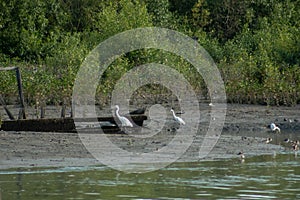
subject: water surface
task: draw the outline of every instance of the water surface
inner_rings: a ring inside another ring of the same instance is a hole
[[[0,171],[0,177],[1,199],[17,200],[38,199],[50,200],[59,199],[173,199],[285,199],[300,199],[300,158],[293,152],[289,152],[284,154],[250,157],[242,161],[238,158],[234,159],[188,163],[175,163],[166,168],[157,171],[141,174],[127,174],[119,172],[104,166],[80,167],[13,169]]]

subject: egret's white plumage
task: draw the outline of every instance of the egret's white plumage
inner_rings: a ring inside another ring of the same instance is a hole
[[[271,123],[270,127],[272,131],[276,131],[280,132],[280,128],[274,123]]]
[[[133,125],[126,117],[122,116],[120,116],[119,111],[119,106],[117,105],[115,106],[116,110],[116,115],[120,122],[121,122],[121,126],[124,127],[133,127]]]
[[[173,109],[171,109],[171,111],[173,115],[174,120],[179,123],[179,124],[184,125],[186,124],[183,119],[175,115],[175,113]]]

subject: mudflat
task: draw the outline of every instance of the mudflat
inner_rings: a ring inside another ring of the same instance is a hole
[[[294,152],[289,144],[284,142],[285,139],[296,140],[300,140],[300,105],[292,107],[275,107],[255,105],[227,104],[227,109],[225,123],[216,143],[208,154],[203,158],[199,158],[199,152],[209,124],[211,106],[203,103],[200,107],[201,119],[199,122],[199,129],[196,133],[192,142],[177,161],[184,162],[207,160],[239,158],[238,152],[243,151],[246,157],[251,156],[269,154],[276,154],[282,152]],[[24,167],[49,167],[72,166],[84,166],[101,164],[98,160],[93,157],[81,140],[82,135],[78,133],[33,132],[0,131],[0,169],[4,169]],[[169,113],[164,126],[158,133],[147,137],[134,137],[134,134],[123,134],[119,133],[102,135],[110,140],[113,144],[126,151],[138,153],[148,153],[158,151],[162,148],[166,147],[178,133],[178,126]],[[59,116],[59,109],[49,107],[46,111],[51,117],[55,117]],[[269,126],[272,122],[282,129],[280,133],[272,132]],[[102,112],[106,115],[111,114],[110,108],[104,108]],[[145,128],[150,123],[150,119],[144,122]],[[106,147],[103,147],[102,151],[112,151]],[[272,142],[266,142],[266,138],[272,138]],[[125,157],[122,159],[130,159],[130,157]],[[179,149],[181,144],[179,141],[178,147]]]

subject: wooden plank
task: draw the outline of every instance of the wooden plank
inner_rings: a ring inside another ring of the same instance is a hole
[[[17,67],[3,67],[5,68],[0,68],[0,71],[9,71],[16,70]]]

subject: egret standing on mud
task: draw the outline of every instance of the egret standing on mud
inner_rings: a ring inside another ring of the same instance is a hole
[[[278,131],[280,134],[280,128],[273,123],[271,123],[270,127],[272,131]]]
[[[121,122],[121,126],[124,127],[133,127],[133,125],[126,117],[122,116],[120,116],[119,111],[119,106],[117,105],[115,105],[116,111],[116,115],[120,122]]]
[[[186,124],[183,119],[175,115],[174,111],[172,108],[171,111],[173,115],[174,120],[180,124],[181,125],[185,125]]]

